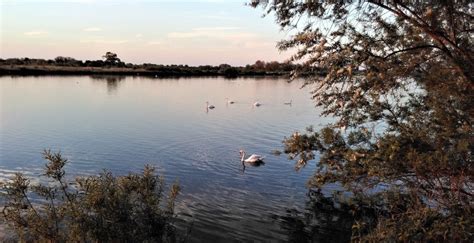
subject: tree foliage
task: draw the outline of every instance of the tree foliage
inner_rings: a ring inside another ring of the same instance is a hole
[[[297,168],[301,168],[310,160],[318,158],[318,169],[309,182],[311,187],[320,187],[330,183],[341,183],[344,188],[358,196],[364,196],[369,200],[376,198],[380,200],[376,206],[380,211],[377,224],[367,225],[366,233],[352,239],[409,241],[416,240],[454,240],[467,241],[473,237],[473,217],[474,173],[472,153],[474,149],[473,125],[474,105],[473,85],[474,81],[474,49],[473,45],[474,23],[474,4],[469,1],[436,1],[432,2],[382,1],[322,1],[254,0],[250,4],[275,15],[277,23],[292,34],[290,38],[278,43],[281,50],[297,50],[290,60],[302,63],[306,69],[324,69],[328,73],[323,77],[315,75],[305,83],[314,87],[312,93],[316,104],[323,108],[323,114],[336,117],[335,123],[317,132],[310,129],[305,133],[296,133],[285,139],[286,152],[293,158],[298,158]],[[404,222],[400,228],[398,222]]]
[[[110,52],[106,52],[106,53],[103,57],[106,64],[111,65],[115,65],[120,63],[121,61],[117,54],[115,53]]]
[[[67,57],[59,56],[54,59],[54,63],[58,65],[59,66],[74,66],[81,65],[82,63],[82,61],[79,61],[71,57]]]
[[[23,242],[169,242],[176,241],[175,230],[172,223],[175,198],[178,194],[179,188],[177,184],[171,185],[168,197],[164,195],[165,190],[163,178],[155,175],[153,167],[146,166],[142,174],[130,174],[126,176],[114,177],[111,173],[106,171],[97,176],[80,177],[73,181],[67,180],[64,167],[68,161],[59,154],[45,151],[44,158],[48,161],[45,167],[45,183],[34,184],[21,173],[16,174],[12,180],[2,185],[1,189],[4,193],[2,215],[4,220],[13,231],[18,241]]]

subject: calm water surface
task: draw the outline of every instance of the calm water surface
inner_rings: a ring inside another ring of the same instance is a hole
[[[105,168],[117,175],[140,171],[145,163],[155,165],[169,183],[178,180],[183,190],[176,209],[181,220],[193,223],[190,239],[221,241],[231,240],[286,241],[288,237],[280,222],[288,210],[300,210],[304,208],[307,191],[305,184],[314,171],[314,164],[301,171],[295,173],[293,161],[289,161],[285,155],[278,156],[272,155],[271,151],[277,149],[282,150],[282,139],[297,130],[302,130],[309,125],[323,124],[329,121],[320,117],[311,100],[308,88],[300,89],[302,82],[296,81],[289,84],[285,79],[263,78],[241,78],[237,79],[209,78],[156,79],[140,77],[81,77],[0,77],[0,144],[0,181],[9,177],[18,170],[38,179],[45,161],[41,157],[42,150],[48,148],[61,151],[70,161],[66,170],[75,175],[97,174]],[[266,165],[242,168],[238,152],[241,148],[250,153],[257,153],[265,156]],[[213,110],[206,111],[206,100],[217,107]],[[257,108],[251,105],[257,100],[264,105]],[[226,97],[234,100],[236,104],[226,104]],[[283,105],[291,99],[293,105]]]

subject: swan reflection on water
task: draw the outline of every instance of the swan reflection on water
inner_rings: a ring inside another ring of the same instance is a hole
[[[241,162],[242,164],[242,174],[246,173],[245,172],[245,170],[247,166],[254,167],[259,167],[265,165],[265,162],[261,161],[257,162],[252,162],[254,163],[245,162]]]

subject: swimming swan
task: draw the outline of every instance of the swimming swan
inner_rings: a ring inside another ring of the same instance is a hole
[[[209,105],[209,102],[206,102],[207,108],[209,109],[213,109],[216,107],[213,105]]]
[[[240,150],[239,152],[241,156],[241,162],[255,163],[262,162],[263,162],[264,157],[263,157],[259,155],[253,154],[249,157],[246,160],[245,157],[246,154],[244,150]]]

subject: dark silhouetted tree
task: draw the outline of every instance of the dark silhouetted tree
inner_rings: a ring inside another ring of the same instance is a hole
[[[79,61],[71,57],[67,57],[59,56],[54,59],[54,60],[57,65],[62,66],[80,66],[82,63],[82,61]]]
[[[109,52],[105,52],[107,53],[103,56],[105,64],[111,66],[119,64],[121,61],[118,57],[116,53]]]
[[[256,70],[264,70],[265,68],[265,62],[260,60],[257,60],[253,66]]]
[[[253,0],[251,4],[275,15],[278,25],[292,33],[289,39],[281,41],[278,46],[282,50],[297,50],[290,60],[300,62],[305,70],[325,70],[326,76],[320,77],[315,71],[305,84],[313,87],[312,95],[317,105],[323,108],[323,115],[335,116],[335,123],[319,131],[309,130],[305,133],[295,133],[285,140],[286,151],[291,157],[299,159],[295,167],[300,168],[313,159],[318,159],[318,170],[308,183],[312,187],[319,187],[336,182],[355,195],[366,198],[368,203],[376,201],[380,213],[376,224],[366,224],[357,221],[354,225],[353,240],[384,241],[471,241],[474,230],[473,190],[474,180],[473,152],[474,148],[473,124],[474,106],[474,48],[473,44],[474,24],[473,3],[469,1],[317,1]]]

